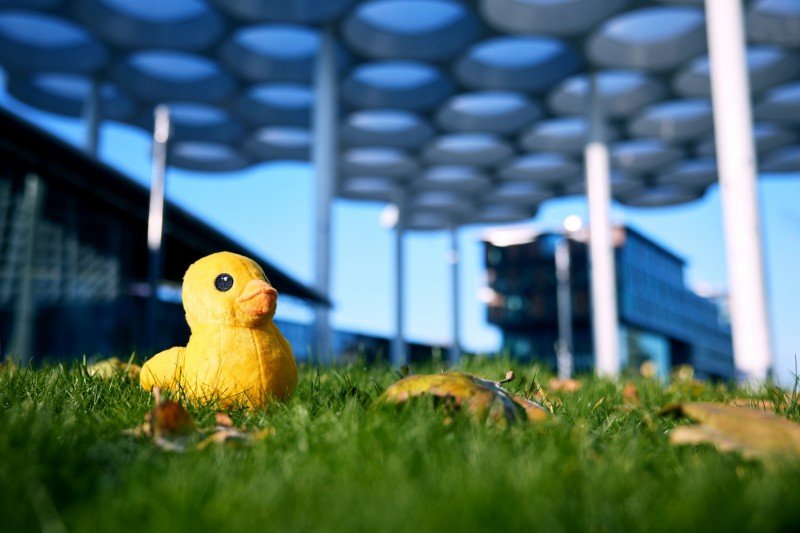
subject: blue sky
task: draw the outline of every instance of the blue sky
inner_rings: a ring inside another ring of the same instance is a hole
[[[299,163],[266,163],[241,172],[212,175],[171,169],[168,174],[167,197],[306,282],[313,283],[314,209],[314,175],[312,166]],[[393,247],[391,233],[379,225],[382,204],[336,200],[333,207],[332,320],[334,327],[383,335],[393,334]],[[776,358],[775,366],[782,382],[789,383],[800,346],[800,281],[800,174],[761,176],[760,192],[771,319]],[[715,185],[702,200],[684,206],[656,209],[635,209],[614,205],[615,220],[632,225],[687,259],[687,278],[690,283],[705,283],[722,288],[727,284],[718,189]],[[412,234],[407,238],[406,301],[407,338],[414,340],[446,344],[450,338],[450,267],[447,262],[448,236],[441,232]],[[475,295],[484,282],[480,237],[485,228],[468,228],[459,232],[461,255],[462,342],[467,349],[491,352],[499,346],[500,333],[485,321],[485,309]],[[143,184],[149,181],[150,137],[135,127],[109,122],[102,129],[101,158]],[[0,104],[80,147],[85,136],[82,122],[40,112],[13,101],[2,89]],[[531,225],[558,226],[567,215],[577,214],[586,219],[586,204],[582,199],[570,198],[547,201]],[[287,319],[307,321],[312,317],[306,307],[283,299],[278,314]]]

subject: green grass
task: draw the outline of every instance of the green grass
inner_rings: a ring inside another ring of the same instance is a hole
[[[768,397],[777,391],[731,391],[722,386],[684,384],[667,388],[653,381],[637,380],[641,401],[637,407],[625,407],[620,384],[589,377],[580,391],[552,396],[557,420],[533,426],[522,424],[505,429],[458,415],[452,419],[431,401],[423,400],[403,408],[373,406],[374,399],[398,377],[387,368],[364,368],[360,365],[324,370],[302,368],[298,390],[290,402],[254,412],[233,412],[235,424],[251,428],[274,427],[274,435],[247,447],[215,447],[179,454],[162,451],[147,441],[121,433],[139,424],[152,405],[151,396],[120,377],[109,381],[89,377],[79,365],[67,370],[56,367],[0,373],[0,529],[7,531],[66,528],[70,531],[280,531],[284,530],[389,531],[509,530],[514,531],[634,531],[715,530],[788,531],[800,529],[800,460],[746,461],[736,454],[722,454],[710,447],[674,448],[668,444],[668,431],[680,422],[658,416],[659,409],[671,402],[697,399],[723,401],[735,396]],[[498,380],[510,366],[518,376],[507,388],[527,394],[548,376],[535,368],[500,360],[476,360],[465,363],[465,370]],[[200,426],[213,426],[213,409],[191,408]],[[800,415],[795,408],[784,414],[798,421]]]

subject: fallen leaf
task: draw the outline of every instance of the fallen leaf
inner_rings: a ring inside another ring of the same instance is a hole
[[[538,403],[513,394],[501,387],[497,383],[460,372],[448,372],[448,373],[408,376],[388,387],[379,401],[394,404],[403,403],[413,397],[428,395],[444,399],[456,406],[462,406],[471,414],[480,418],[486,417],[500,423],[513,423],[522,418],[532,421],[542,420],[549,417],[549,413]]]
[[[730,405],[742,407],[748,407],[760,409],[770,411],[774,411],[776,407],[773,401],[769,400],[761,399],[756,399],[736,398],[727,403]]]
[[[10,373],[18,369],[17,365],[13,359],[8,357],[1,361],[0,362],[0,372],[8,372]]]
[[[674,382],[688,381],[692,381],[694,378],[694,369],[691,365],[685,364],[683,365],[678,365],[674,367],[671,372],[671,377]]]
[[[255,442],[261,440],[274,433],[273,429],[269,428],[253,431],[235,428],[232,420],[228,414],[221,412],[215,414],[215,428],[197,429],[194,421],[189,414],[181,404],[169,399],[162,401],[159,388],[153,388],[156,406],[145,417],[144,423],[137,427],[124,433],[140,437],[144,436],[152,439],[153,444],[162,449],[173,452],[183,452],[191,448],[201,450],[212,444],[230,443],[234,444]]]
[[[233,422],[228,414],[222,412],[218,412],[215,416],[215,422],[216,426],[227,427],[233,427]]]
[[[638,389],[635,384],[631,382],[627,382],[623,389],[622,396],[623,400],[627,403],[633,405],[639,405],[639,393]]]
[[[747,407],[723,404],[696,402],[698,403],[686,403],[668,407],[661,414],[671,414],[688,418],[699,424],[679,427],[670,436],[670,442],[676,445],[705,443],[715,445],[720,451],[739,451],[746,457],[761,457],[791,453],[796,454],[800,453],[800,424],[766,411]]]
[[[656,364],[651,360],[646,360],[640,365],[639,370],[640,374],[645,378],[652,379],[656,377],[658,369]]]
[[[112,357],[107,359],[99,361],[87,366],[87,373],[91,376],[96,376],[105,379],[110,379],[121,373],[125,373],[129,379],[133,381],[138,380],[141,371],[141,367],[129,361],[122,361],[116,357]]]
[[[547,388],[551,391],[556,392],[575,392],[579,390],[582,386],[580,382],[576,380],[572,379],[563,379],[553,378],[549,380]]]

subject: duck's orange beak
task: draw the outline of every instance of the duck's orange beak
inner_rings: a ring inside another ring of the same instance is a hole
[[[273,287],[263,280],[252,280],[247,283],[242,292],[236,301],[238,305],[244,312],[253,317],[260,317],[275,311],[278,293]]]

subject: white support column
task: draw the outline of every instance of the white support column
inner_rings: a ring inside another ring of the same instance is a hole
[[[157,291],[161,276],[162,245],[168,145],[171,132],[171,124],[169,108],[165,105],[158,105],[154,112],[154,123],[152,153],[151,182],[147,240],[149,261],[148,268],[149,300],[148,300],[146,324],[147,350],[152,351],[157,350],[158,306]]]
[[[585,149],[586,186],[589,211],[590,253],[590,271],[592,302],[592,319],[595,360],[595,370],[598,375],[616,377],[620,372],[616,278],[612,223],[611,222],[611,173],[609,151],[605,143],[604,120],[601,98],[598,93],[596,75],[592,75],[590,105],[590,127],[588,143]]]
[[[338,170],[337,145],[338,93],[335,50],[335,34],[332,26],[326,26],[323,30],[315,67],[315,102],[313,120],[314,136],[312,160],[316,174],[316,229],[315,278],[317,290],[324,296],[328,296],[330,291],[330,274],[331,252],[330,248],[332,196]],[[318,305],[315,311],[315,356],[319,362],[329,362],[332,356],[329,309],[323,305]]]
[[[460,291],[459,268],[460,258],[457,228],[455,226],[450,229],[450,242],[449,259],[451,266],[452,320],[452,342],[448,356],[448,362],[450,366],[454,366],[459,363],[462,353],[460,341]]]
[[[100,88],[98,81],[93,80],[90,85],[90,89],[84,107],[84,118],[86,131],[85,146],[85,151],[90,155],[96,158],[98,157],[100,145],[100,128],[102,117]]]
[[[753,138],[750,93],[745,47],[745,39],[742,2],[738,0],[705,0],[717,160],[725,235],[735,364],[741,379],[756,383],[763,382],[769,374],[772,358],[772,352],[766,301],[757,189],[757,165]]]
[[[398,218],[394,230],[394,256],[395,260],[394,281],[395,325],[395,334],[390,347],[390,361],[392,366],[397,368],[407,364],[408,360],[404,336],[405,290],[404,283],[405,265],[404,244],[405,206],[402,198],[398,202]],[[402,197],[402,193],[397,196]]]
[[[570,269],[571,258],[569,238],[565,236],[556,244],[555,255],[557,290],[557,305],[558,327],[559,336],[556,345],[557,367],[559,379],[566,380],[572,378],[573,367],[572,297]]]

